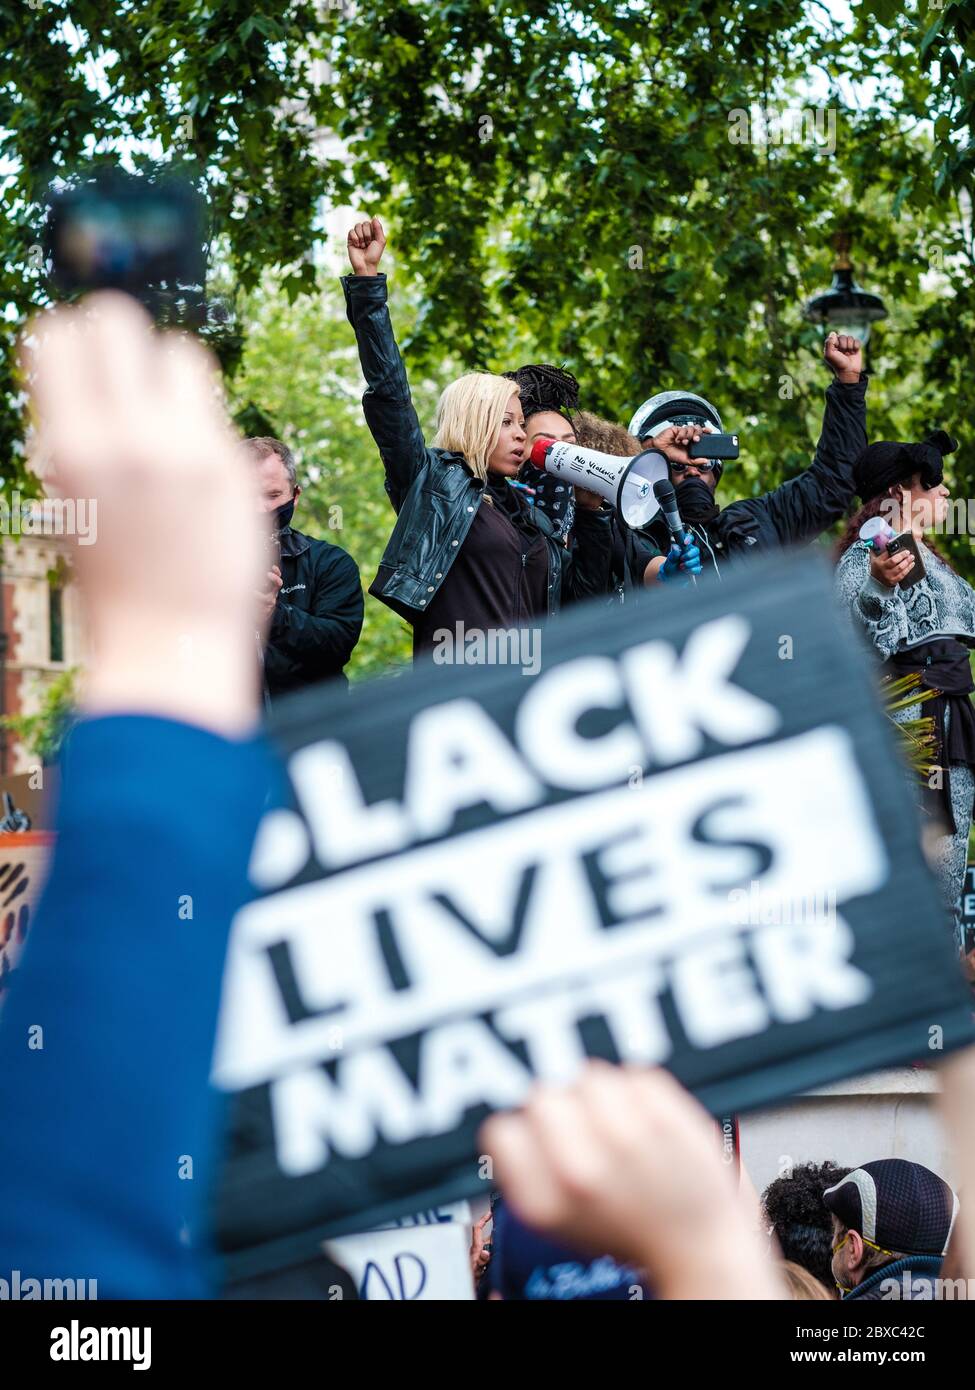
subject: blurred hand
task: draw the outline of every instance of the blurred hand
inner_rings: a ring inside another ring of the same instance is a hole
[[[824,345],[824,357],[826,362],[834,371],[839,380],[847,383],[859,381],[863,366],[862,349],[859,340],[849,335],[842,335],[832,332],[826,337]]]
[[[603,502],[602,497],[597,493],[588,489],[577,487],[574,490],[574,494],[577,505],[587,510],[597,511],[601,509]]]
[[[493,1154],[495,1176],[514,1211],[533,1228],[595,1254],[606,1252],[648,1271],[651,1283],[662,1297],[776,1298],[782,1296],[775,1274],[743,1215],[734,1174],[723,1162],[714,1122],[668,1073],[590,1062],[570,1088],[537,1087],[521,1112],[496,1115],[484,1124],[479,1139],[482,1151]]]
[[[471,1270],[475,1285],[479,1282],[491,1260],[491,1250],[486,1248],[485,1227],[492,1219],[492,1212],[488,1211],[472,1228],[472,1241],[470,1249]]]
[[[377,274],[379,264],[386,245],[385,234],[378,216],[357,224],[348,232],[347,245],[349,257],[355,276],[373,276]]]
[[[258,687],[254,634],[257,618],[254,594],[264,565],[256,479],[226,418],[215,361],[194,338],[156,332],[144,310],[122,293],[102,293],[37,316],[24,332],[20,349],[36,428],[30,459],[51,493],[88,500],[98,524],[95,543],[74,546],[74,560],[85,603],[93,649],[84,704],[90,710],[156,713],[230,733],[244,732],[256,718]]]
[[[258,592],[259,610],[263,621],[268,622],[272,616],[283,582],[281,572],[278,566],[274,565],[266,576],[269,582],[269,589]]]
[[[908,576],[915,566],[914,555],[908,550],[901,550],[891,555],[886,552],[871,552],[870,567],[872,576],[887,587],[894,588],[900,581]]]
[[[961,1195],[960,1208],[949,1246],[949,1254],[954,1253],[955,1273],[970,1278],[975,1276],[975,1203],[970,1199],[975,1187],[975,1047],[970,1046],[949,1056],[938,1069],[941,1086],[939,1105],[951,1151],[956,1181],[953,1185]]]

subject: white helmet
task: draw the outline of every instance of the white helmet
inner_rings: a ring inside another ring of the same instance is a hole
[[[629,426],[629,432],[641,441],[669,426],[689,424],[708,424],[719,432],[723,430],[721,419],[717,409],[705,398],[683,391],[668,391],[656,394],[643,403],[634,413]]]

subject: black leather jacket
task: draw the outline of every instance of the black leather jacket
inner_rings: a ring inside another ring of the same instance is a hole
[[[406,371],[394,337],[387,306],[386,275],[342,277],[348,317],[356,335],[362,372],[368,385],[362,400],[366,421],[380,451],[386,474],[385,486],[398,518],[369,592],[410,622],[431,603],[457,556],[482,501],[484,486],[460,454],[426,446],[411,398]],[[578,509],[576,543],[571,555],[554,535],[548,518],[532,510],[533,521],[546,539],[549,556],[548,615],[556,613],[562,602],[607,593],[611,558],[610,511],[588,512]]]

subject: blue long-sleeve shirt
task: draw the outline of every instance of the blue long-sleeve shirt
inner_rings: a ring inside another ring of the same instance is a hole
[[[87,720],[76,727],[67,744],[57,825],[58,836],[48,883],[0,1018],[0,1278],[96,1279],[98,1297],[179,1298],[206,1296],[203,1251],[189,1241],[206,1203],[217,1153],[221,1106],[208,1081],[226,944],[232,916],[247,896],[246,870],[254,833],[275,773],[271,755],[262,741],[232,742],[200,729],[148,716],[120,716]]]

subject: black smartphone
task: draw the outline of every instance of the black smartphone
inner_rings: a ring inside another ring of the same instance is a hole
[[[909,575],[900,581],[898,586],[903,589],[909,589],[925,577],[926,571],[913,533],[909,531],[896,536],[889,541],[886,547],[885,554],[896,554],[907,550],[914,556],[915,564]]]
[[[204,200],[188,181],[172,176],[138,176],[112,168],[71,184],[51,194],[44,236],[44,250],[51,267],[51,281],[57,294],[68,299],[99,289],[112,288],[127,292],[144,304],[158,322],[198,328],[205,324],[206,220]]]
[[[700,441],[692,442],[688,448],[688,454],[690,458],[729,459],[737,459],[739,455],[739,438],[736,434],[722,433],[709,433],[703,435]]]

